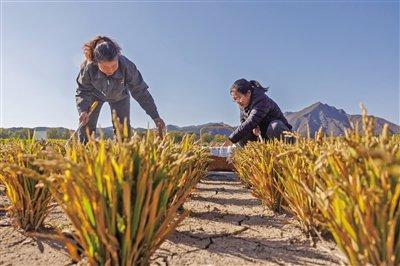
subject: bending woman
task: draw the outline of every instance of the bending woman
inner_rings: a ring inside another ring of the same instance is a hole
[[[130,99],[129,92],[140,105],[153,120],[158,128],[161,130],[165,127],[165,123],[160,117],[158,113],[157,108],[145,82],[135,64],[121,54],[121,50],[118,44],[109,38],[104,36],[97,36],[83,46],[85,59],[81,65],[80,71],[76,80],[78,85],[76,92],[76,103],[79,114],[79,122],[83,125],[78,133],[79,141],[86,143],[88,139],[86,132],[87,128],[90,134],[95,131],[100,111],[104,102],[108,102],[111,109],[111,113],[115,112],[118,119],[121,123],[127,122],[129,136],[131,135],[130,118]],[[94,110],[89,117],[89,109],[94,101],[98,101],[98,105]],[[115,126],[113,122],[114,132],[116,132]]]
[[[277,104],[270,98],[266,94],[267,89],[262,87],[259,82],[253,80],[249,81],[245,79],[239,79],[231,86],[230,91],[233,100],[239,105],[240,111],[240,126],[229,136],[229,140],[233,143],[237,143],[241,146],[243,146],[249,141],[256,141],[259,134],[264,139],[283,139],[283,131],[289,131],[293,128],[286,119]]]

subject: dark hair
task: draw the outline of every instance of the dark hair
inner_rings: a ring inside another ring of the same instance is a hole
[[[88,61],[98,63],[102,61],[112,61],[115,57],[121,53],[121,49],[117,43],[109,38],[105,36],[97,36],[88,42],[84,44],[83,48],[85,57]]]
[[[249,81],[243,78],[242,79],[236,80],[233,84],[230,89],[231,93],[234,89],[235,90],[242,94],[247,94],[249,90],[250,91],[253,93],[254,89],[261,89],[265,92],[269,91],[268,90],[268,86],[267,88],[262,87],[262,86],[259,82],[255,80],[251,80]]]

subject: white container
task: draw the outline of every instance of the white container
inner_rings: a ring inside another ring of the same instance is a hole
[[[218,156],[219,158],[220,154],[220,148],[218,147],[210,147],[210,151],[211,155],[216,156]]]
[[[210,147],[210,153],[212,156],[225,157],[229,157],[234,150],[235,149],[235,145],[230,145],[232,146],[220,147]]]
[[[228,151],[228,147],[221,147],[220,150],[220,157],[228,157],[229,155]]]

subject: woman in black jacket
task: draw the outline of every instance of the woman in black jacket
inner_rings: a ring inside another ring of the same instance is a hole
[[[239,79],[231,86],[230,91],[233,100],[239,105],[240,111],[240,126],[229,136],[229,140],[233,143],[237,143],[241,146],[243,146],[249,141],[256,141],[259,134],[264,139],[283,139],[283,131],[289,131],[293,128],[289,123],[276,103],[264,93],[268,90],[262,87],[259,82],[253,80],[249,81],[245,79]]]

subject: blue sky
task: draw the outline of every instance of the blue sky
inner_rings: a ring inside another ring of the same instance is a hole
[[[399,124],[399,3],[395,1],[342,1],[320,2],[316,1],[224,2],[116,2],[112,3],[32,2],[2,2],[2,123],[0,127],[25,126],[62,126],[75,129],[78,117],[74,97],[76,86],[75,79],[79,70],[83,43],[98,34],[107,35],[119,42],[123,49],[123,53],[137,65],[148,85],[162,116],[168,124],[185,125],[222,121],[233,125],[238,124],[238,109],[229,97],[229,86],[238,78],[256,79],[266,86],[270,86],[269,94],[280,106],[283,111],[297,111],[313,103],[320,101],[343,109],[349,113],[359,113],[359,103],[363,102],[371,113]],[[152,125],[151,120],[132,98],[131,109],[131,119],[133,127]],[[111,126],[110,110],[107,104],[102,109],[99,121],[100,126]]]

